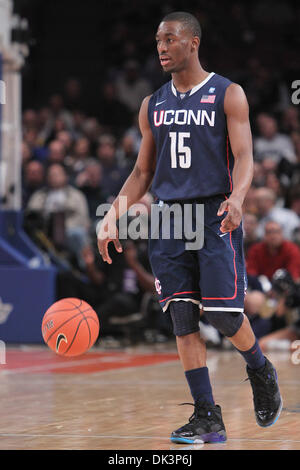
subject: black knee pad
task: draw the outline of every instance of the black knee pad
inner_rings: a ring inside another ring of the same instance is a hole
[[[244,318],[244,314],[240,312],[214,311],[205,311],[205,316],[209,323],[225,336],[230,337],[234,336],[240,328],[243,322]]]
[[[198,305],[193,303],[190,301],[172,301],[169,306],[169,310],[173,325],[173,331],[174,335],[178,336],[182,336],[190,334],[199,331],[200,310]]]

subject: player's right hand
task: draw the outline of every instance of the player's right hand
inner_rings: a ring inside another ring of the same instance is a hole
[[[112,241],[116,249],[120,254],[122,251],[122,247],[119,238],[118,230],[115,222],[110,219],[105,217],[102,222],[99,231],[97,235],[97,240],[98,248],[99,252],[102,257],[103,261],[111,265],[112,261],[108,252],[108,244]]]

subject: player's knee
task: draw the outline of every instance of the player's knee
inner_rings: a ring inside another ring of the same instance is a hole
[[[214,327],[221,333],[226,337],[231,337],[235,335],[238,331],[242,325],[244,318],[244,314],[240,312],[227,312],[221,311],[223,312],[213,311],[205,311],[205,316],[209,323]]]
[[[173,332],[175,336],[183,336],[191,334],[199,331],[199,325],[200,315],[199,306],[189,301],[174,301],[170,303],[169,310],[172,321],[173,327]]]

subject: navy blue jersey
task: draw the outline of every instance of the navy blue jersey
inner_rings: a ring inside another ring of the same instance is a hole
[[[205,80],[183,95],[177,91],[172,81],[165,84],[150,97],[148,108],[148,118],[155,140],[157,152],[156,169],[152,186],[153,193],[163,201],[191,199],[202,197],[207,197],[219,194],[230,193],[232,189],[232,180],[231,173],[233,166],[233,157],[229,142],[224,107],[224,100],[225,92],[231,81],[215,73],[210,73]]]

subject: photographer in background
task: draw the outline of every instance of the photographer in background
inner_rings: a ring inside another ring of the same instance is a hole
[[[265,225],[265,234],[262,241],[251,245],[247,253],[246,262],[247,260],[248,290],[245,300],[245,312],[248,316],[257,337],[261,338],[276,331],[286,327],[287,323],[286,314],[287,309],[281,296],[278,296],[272,287],[273,283],[272,278],[278,270],[286,270],[289,274],[293,283],[300,281],[300,251],[298,246],[290,241],[284,238],[282,229],[280,224],[275,221],[268,221]]]
[[[259,340],[259,344],[263,351],[281,346],[290,347],[290,343],[300,338],[300,284],[295,283],[288,271],[284,269],[279,269],[274,274],[272,278],[272,291],[277,299],[278,300],[276,316],[281,317],[285,316],[286,326],[270,333]]]

